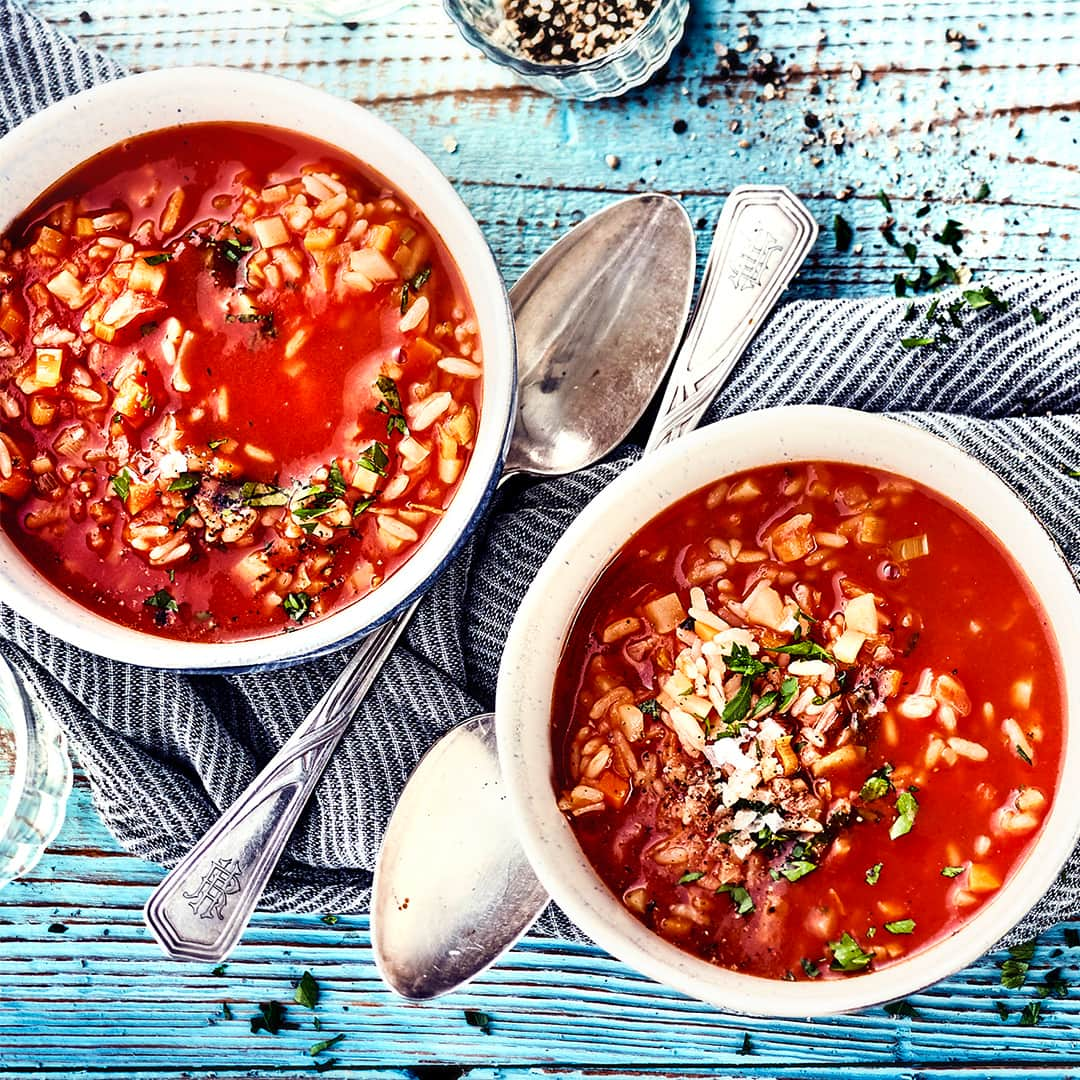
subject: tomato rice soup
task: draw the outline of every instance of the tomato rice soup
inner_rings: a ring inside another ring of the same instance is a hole
[[[473,447],[481,401],[482,354],[471,303],[444,245],[420,212],[362,164],[308,137],[255,125],[196,124],[136,137],[79,166],[24,214],[0,242],[0,523],[15,545],[49,580],[84,605],[117,622],[166,637],[207,641],[258,636],[324,615],[376,589],[421,545],[452,499]]]
[[[864,972],[897,960],[946,935],[990,899],[1020,862],[1049,810],[1062,757],[1063,693],[1055,647],[1026,579],[995,539],[957,506],[908,480],[872,469],[818,462],[763,468],[731,477],[675,503],[636,534],[604,571],[579,612],[561,660],[552,701],[559,804],[595,870],[634,915],[665,939],[719,966],[765,977],[801,980]]]

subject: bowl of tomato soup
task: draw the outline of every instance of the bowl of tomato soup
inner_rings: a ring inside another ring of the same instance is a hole
[[[223,70],[191,69],[135,76],[65,99],[0,139],[0,581],[5,601],[54,634],[106,656],[148,665],[196,669],[250,668],[308,658],[365,632],[416,596],[448,562],[478,518],[500,472],[513,414],[515,357],[512,322],[501,276],[473,218],[435,165],[402,136],[357,105],[284,80]]]
[[[803,1017],[855,1009],[914,992],[974,961],[1018,922],[1053,882],[1080,834],[1080,806],[1061,795],[1080,780],[1080,675],[1061,661],[1080,650],[1080,598],[1065,559],[1023,502],[988,469],[944,441],[887,417],[804,405],[760,412],[712,424],[631,467],[585,509],[546,561],[519,611],[504,654],[497,701],[501,762],[520,836],[540,879],[573,919],[602,946],[655,979],[734,1012]]]

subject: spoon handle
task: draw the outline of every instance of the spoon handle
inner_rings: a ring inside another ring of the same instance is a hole
[[[319,702],[247,788],[154,890],[145,908],[144,919],[167,955],[211,963],[223,960],[239,940],[288,841],[332,753],[413,612],[415,604],[362,639],[355,655]]]
[[[747,185],[734,189],[725,203],[717,225],[695,313],[669,379],[656,422],[644,450],[650,452],[696,427],[754,336],[805,259],[817,237],[818,225],[802,203],[784,186]]]

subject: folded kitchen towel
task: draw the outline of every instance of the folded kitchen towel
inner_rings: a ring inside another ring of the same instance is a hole
[[[815,402],[892,412],[961,446],[992,467],[1024,497],[1057,539],[1080,577],[1080,481],[1068,478],[1062,466],[1080,464],[1080,276],[1034,276],[993,282],[1009,311],[963,311],[953,343],[935,350],[901,348],[900,340],[911,333],[905,302],[881,299],[789,303],[777,312],[710,411],[708,421],[779,403]],[[513,488],[501,498],[482,531],[430,593],[351,726],[265,896],[264,907],[302,911],[365,910],[379,841],[398,792],[424,750],[457,720],[491,706],[503,641],[532,572],[584,504],[637,456],[628,447],[613,460],[568,478]],[[55,711],[89,777],[96,805],[125,849],[166,866],[174,864],[237,796],[334,679],[348,656],[331,656],[276,675],[188,676],[136,668],[91,656],[44,634],[0,602],[0,648]],[[0,0],[0,131],[5,131],[50,101],[121,73],[108,59],[87,52],[11,3]],[[1080,862],[1073,860],[1057,885],[1009,940],[1016,940],[1080,912]],[[552,910],[537,927],[547,933],[577,933]],[[1033,304],[1047,318],[1038,325],[1030,314]]]

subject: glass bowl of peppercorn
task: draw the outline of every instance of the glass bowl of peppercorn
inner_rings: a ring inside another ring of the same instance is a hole
[[[554,97],[587,100],[616,96],[644,83],[667,62],[683,34],[690,0],[444,0],[444,7],[467,41],[481,50],[491,60],[512,70],[525,83]]]

